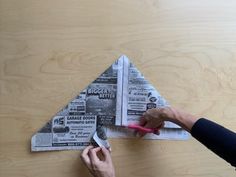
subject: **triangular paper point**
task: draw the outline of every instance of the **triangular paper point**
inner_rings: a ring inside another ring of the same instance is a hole
[[[140,116],[148,109],[165,106],[168,105],[166,101],[159,93],[144,77],[141,73],[130,61],[126,55],[123,55],[117,60],[76,97],[67,105],[62,109],[42,128],[31,138],[31,150],[34,151],[60,150],[73,149],[81,149],[90,144],[91,139],[98,125],[109,126],[125,126],[131,123],[138,123]],[[175,128],[175,125],[170,125]]]

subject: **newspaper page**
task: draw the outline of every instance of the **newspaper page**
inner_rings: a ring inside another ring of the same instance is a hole
[[[122,115],[121,125],[136,124],[138,124],[140,118],[145,111],[149,109],[160,107],[165,107],[170,105],[167,102],[151,84],[146,80],[141,72],[130,62],[128,58],[124,56],[123,61],[123,85],[122,89],[123,89]],[[166,122],[165,124],[165,128],[181,128],[178,126],[170,122]]]
[[[32,137],[31,142],[31,151],[39,151],[71,149],[82,149],[86,146],[89,145],[98,125],[114,125],[116,120],[120,119],[121,111],[121,102],[122,98],[121,93],[122,89],[119,88],[121,85],[122,80],[118,80],[122,74],[123,60],[117,60],[103,73],[95,80],[85,89],[73,100],[65,107],[54,116],[51,121],[50,121]]]
[[[125,55],[123,58],[123,73],[122,92],[123,96],[122,103],[122,118],[117,125],[126,126],[130,124],[138,124],[141,116],[146,110],[154,108],[163,107],[169,106],[168,102],[164,99],[154,87],[145,79],[143,75],[129,60]],[[143,139],[163,139],[184,140],[189,138],[189,133],[188,133],[176,124],[169,122],[165,122],[164,128],[160,130],[160,135],[151,134],[147,134]],[[108,137],[119,138],[131,138],[136,136],[133,130],[131,130],[119,127],[109,126],[111,127],[107,127],[107,131]]]
[[[154,139],[163,140],[185,140],[189,139],[190,135],[188,132],[182,129],[178,128],[162,128],[160,131],[160,135],[158,135],[151,133],[146,134],[143,138],[142,136],[143,139],[156,140]],[[106,127],[106,133],[109,138],[140,138],[135,131],[127,128],[123,128],[118,126],[108,126],[110,127]]]
[[[135,137],[132,130],[128,130],[122,127],[132,123],[138,123],[141,115],[148,109],[159,107],[168,106],[167,102],[143,76],[124,54],[117,60],[104,72],[96,79],[65,107],[60,111],[42,128],[31,138],[31,150],[34,151],[62,150],[67,149],[81,149],[90,144],[98,126],[106,127],[105,129],[108,137],[119,138]],[[147,139],[186,139],[187,133],[175,124],[170,123],[166,123],[164,128],[159,136],[152,134],[146,136]]]

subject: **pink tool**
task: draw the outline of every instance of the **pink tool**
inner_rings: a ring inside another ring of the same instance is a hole
[[[140,132],[145,133],[155,133],[161,128],[147,128],[140,126],[142,125],[131,124],[127,126],[127,128],[134,129]]]

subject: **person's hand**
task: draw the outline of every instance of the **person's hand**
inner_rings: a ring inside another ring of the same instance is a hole
[[[89,146],[85,148],[81,154],[81,158],[84,163],[87,167],[92,175],[95,177],[115,177],[115,172],[112,161],[110,153],[106,148],[102,147],[98,147],[94,148],[93,146]]]
[[[153,109],[148,109],[143,115],[140,120],[140,125],[146,128],[153,128],[158,129],[163,128],[164,126],[164,121],[166,121],[166,119],[168,112],[165,108],[155,108]],[[141,137],[145,135],[145,133],[139,132],[138,133]],[[160,134],[160,131],[159,130],[154,133],[158,135]]]
[[[156,108],[147,110],[143,115],[140,120],[140,125],[141,125],[146,128],[162,128],[164,125],[164,121],[169,121],[177,124],[183,128],[188,131],[190,131],[193,125],[198,119],[198,118],[192,115],[174,108],[170,107],[164,107],[160,108]],[[145,134],[139,133],[142,136]],[[155,133],[158,134],[159,132]]]

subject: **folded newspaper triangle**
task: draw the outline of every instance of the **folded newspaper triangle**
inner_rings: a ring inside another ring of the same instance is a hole
[[[109,137],[131,137],[133,136],[130,130],[124,130],[121,128],[117,128],[117,126],[125,126],[131,123],[138,123],[141,115],[148,109],[159,107],[167,106],[168,104],[164,98],[159,93],[144,77],[139,71],[129,60],[125,55],[116,60],[113,64],[67,105],[61,110],[43,127],[31,138],[31,150],[34,151],[81,149],[90,144],[90,142],[96,140],[96,128],[99,126],[105,126]],[[176,129],[175,131],[181,131],[182,135],[179,139],[187,139],[187,133],[174,124],[167,123],[165,128],[171,128],[169,131]],[[153,135],[153,136],[146,137],[150,139],[161,139]],[[163,139],[172,139],[169,136],[160,138]],[[175,135],[173,134],[173,139],[177,139]]]

